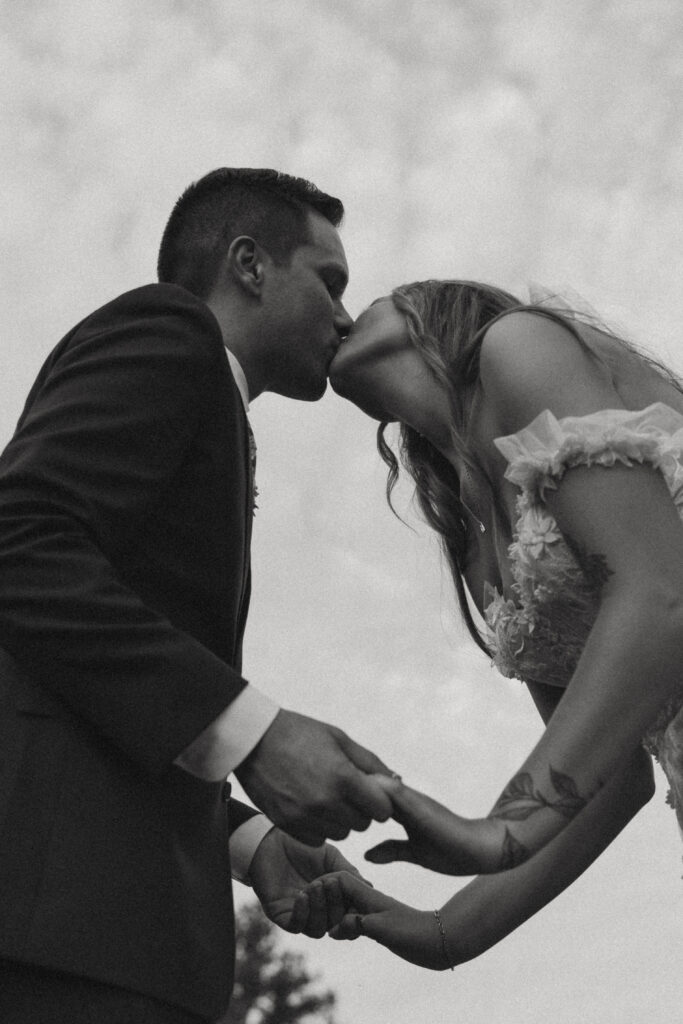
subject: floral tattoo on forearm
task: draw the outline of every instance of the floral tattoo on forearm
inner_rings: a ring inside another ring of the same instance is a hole
[[[509,782],[493,808],[490,816],[513,821],[525,820],[540,809],[548,808],[556,811],[569,820],[586,806],[587,801],[579,795],[575,782],[571,777],[556,770],[551,765],[549,769],[552,786],[558,795],[556,799],[548,799],[542,793],[535,789],[531,774],[527,772],[520,773]]]
[[[523,863],[529,858],[530,854],[527,848],[518,840],[514,837],[508,828],[506,828],[501,855],[500,866],[501,871],[509,870]]]
[[[546,808],[556,812],[569,821],[584,808],[588,801],[579,794],[576,784],[571,777],[550,767],[550,780],[557,796],[548,798],[535,788],[531,773],[523,772],[517,775],[509,782],[488,817],[511,822],[525,820],[538,811]],[[500,868],[504,870],[517,866],[527,860],[530,854],[527,848],[506,827],[501,854]]]

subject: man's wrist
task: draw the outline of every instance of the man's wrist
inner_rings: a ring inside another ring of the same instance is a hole
[[[230,763],[227,768],[226,774],[233,772],[248,756],[258,744],[272,724],[280,709],[276,703],[252,685],[248,685],[230,705],[226,710],[225,726],[229,741],[229,753]]]
[[[271,821],[263,814],[258,814],[251,817],[231,834],[229,844],[232,878],[247,885],[251,885],[249,874],[252,862],[257,850],[264,839],[275,827]]]
[[[248,756],[258,744],[270,727],[280,711],[279,706],[251,685],[247,685],[223,710],[192,743],[179,754],[174,763],[192,774],[209,781],[219,781],[233,772]]]

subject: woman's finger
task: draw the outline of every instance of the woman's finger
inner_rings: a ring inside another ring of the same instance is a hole
[[[391,798],[394,809],[393,818],[401,824],[410,824],[419,823],[435,816],[439,817],[443,815],[450,816],[451,812],[443,805],[439,803],[432,798],[408,786],[400,785],[392,792]]]
[[[386,864],[399,861],[413,863],[417,863],[410,842],[403,840],[387,840],[368,850],[364,855],[365,859],[376,864]]]
[[[345,872],[340,872],[337,876],[346,908],[362,915],[375,913],[393,908],[396,904],[395,900],[365,883],[355,876]]]
[[[423,824],[427,820],[438,820],[451,817],[452,813],[446,807],[427,795],[404,784],[400,776],[396,772],[390,775],[376,774],[371,777],[377,786],[382,789],[391,801],[393,810],[391,817],[399,823],[406,826]]]
[[[327,932],[327,908],[325,890],[322,880],[317,880],[308,886],[306,891],[308,895],[308,918],[302,930],[305,935],[312,938],[320,938]]]
[[[392,801],[381,782],[386,777],[376,772],[368,773],[359,770],[351,772],[345,779],[344,794],[350,804],[356,809],[358,813],[364,815],[366,820],[362,827],[356,826],[356,830],[362,831],[368,826],[371,820],[383,822],[391,817],[393,808]]]
[[[326,930],[328,932],[342,921],[345,915],[347,908],[341,886],[337,875],[331,875],[322,879],[326,906]]]
[[[364,915],[356,912],[352,912],[346,914],[340,922],[329,933],[332,938],[339,940],[353,941],[364,934]]]
[[[295,896],[289,921],[285,929],[294,934],[302,933],[307,923],[309,914],[309,898],[307,892],[302,890]]]
[[[388,772],[386,774],[376,772],[372,774],[373,781],[391,798],[393,804],[393,797],[403,785],[401,777],[397,772]]]

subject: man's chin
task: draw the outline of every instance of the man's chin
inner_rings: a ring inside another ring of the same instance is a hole
[[[308,394],[301,396],[301,400],[312,402],[320,400],[324,395],[327,389],[328,382],[326,377],[316,389]]]

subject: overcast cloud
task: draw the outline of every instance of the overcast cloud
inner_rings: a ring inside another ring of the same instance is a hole
[[[679,0],[299,0],[105,0],[6,0],[1,5],[3,239],[0,434],[8,440],[28,388],[46,353],[75,322],[118,293],[154,279],[157,244],[171,205],[189,182],[218,165],[272,166],[311,178],[346,202],[345,243],[352,273],[347,302],[352,315],[400,281],[430,276],[483,278],[522,293],[530,281],[573,291],[683,372],[683,118],[683,14]],[[401,489],[398,503],[412,529],[393,518],[383,502],[384,472],[374,449],[374,425],[332,393],[312,406],[263,395],[253,406],[261,495],[254,536],[254,595],[245,653],[245,675],[289,707],[336,722],[417,785],[464,813],[484,814],[540,732],[539,722],[521,685],[499,678],[463,634],[433,539],[410,511],[408,490]],[[486,956],[449,974],[419,972],[372,945],[292,940],[339,995],[339,1024],[412,1024],[416,1021],[517,1024],[668,1024],[680,1016],[683,903],[680,842],[660,775],[656,798],[593,869],[555,904]],[[419,907],[438,906],[461,883],[407,867],[368,869],[371,880]],[[344,843],[347,855],[358,857],[385,829]]]

